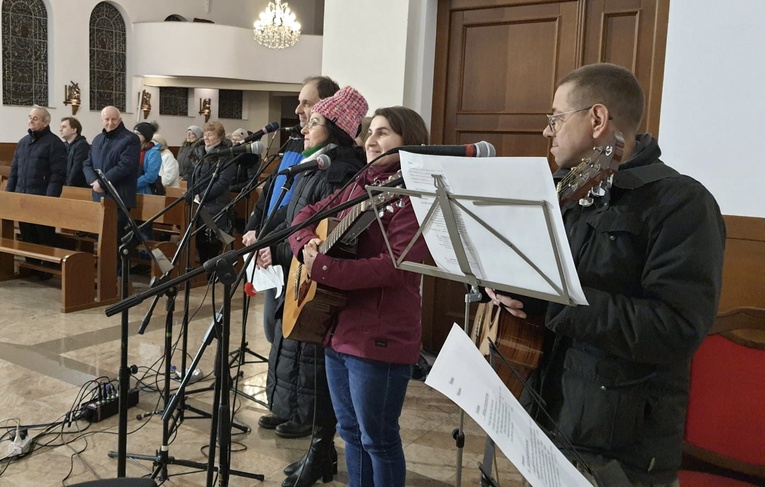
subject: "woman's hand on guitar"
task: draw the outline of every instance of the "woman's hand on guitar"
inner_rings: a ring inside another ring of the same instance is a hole
[[[318,253],[318,248],[321,243],[321,239],[317,238],[312,238],[303,248],[303,260],[307,270],[309,276],[310,276],[313,264]]]
[[[505,294],[499,294],[492,289],[486,288],[486,292],[495,305],[501,305],[512,315],[523,319],[527,318],[526,312],[522,311],[523,303]]]

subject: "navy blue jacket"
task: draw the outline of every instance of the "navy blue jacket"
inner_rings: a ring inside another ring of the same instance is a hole
[[[39,132],[28,131],[28,135],[22,138],[17,145],[13,158],[6,190],[12,192],[58,197],[61,193],[66,174],[66,148],[60,138],[52,133],[48,126]]]
[[[110,132],[102,131],[93,141],[88,157],[83,163],[83,169],[88,185],[99,179],[96,170],[100,169],[115,188],[127,208],[136,208],[137,181],[140,170],[139,163],[140,141],[137,135],[125,128],[122,121],[119,126]],[[104,193],[93,192],[93,201],[100,201]]]
[[[65,182],[66,186],[89,187],[85,178],[83,170],[83,162],[88,156],[90,149],[90,145],[84,136],[79,135],[70,143],[66,144],[67,152],[66,180]]]

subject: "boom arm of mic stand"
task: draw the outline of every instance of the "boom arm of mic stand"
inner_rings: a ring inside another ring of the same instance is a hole
[[[211,189],[219,174],[226,166],[225,163],[223,168],[217,168],[209,177],[206,188],[194,213],[185,231],[171,262],[174,268],[177,261],[191,237],[191,230],[198,219],[199,212],[207,198]],[[154,310],[162,293],[155,295],[155,298],[144,317],[138,331],[138,334],[143,334],[147,328]],[[186,194],[194,194],[189,192],[201,185],[207,178],[203,178],[199,185],[195,184]],[[169,274],[169,272],[162,276],[159,282],[162,282]],[[164,287],[163,292],[168,289],[171,287]],[[232,161],[237,159],[233,157]]]
[[[241,199],[247,196],[265,181],[260,181],[259,177],[272,162],[275,159],[272,159],[259,167],[258,171],[251,179],[247,186],[245,186],[235,198],[220,210],[217,214],[212,216],[212,220],[216,220],[227,212],[231,208],[235,206]],[[196,229],[194,233],[195,234],[206,227],[203,225]],[[251,184],[255,181],[254,185]]]
[[[368,195],[364,194],[338,205],[319,212],[300,224],[271,234],[255,243],[237,250],[233,250],[222,254],[211,260],[212,262],[222,259],[234,262],[243,255],[272,245],[288,237],[299,230],[315,224],[328,217],[364,201],[368,200]],[[195,277],[206,272],[206,268],[215,268],[214,264],[205,263],[205,265],[192,270],[175,278],[159,284],[141,293],[135,294],[106,308],[105,312],[106,316],[110,317],[126,309],[132,308],[150,297],[160,295],[170,288],[191,280]]]

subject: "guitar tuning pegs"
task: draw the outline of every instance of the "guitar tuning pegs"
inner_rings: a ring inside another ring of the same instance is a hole
[[[606,181],[604,180],[595,186],[590,190],[590,194],[595,197],[600,197],[605,196],[606,192],[606,188],[605,187]]]
[[[386,204],[385,210],[391,213],[394,211],[393,205],[389,204],[387,206]]]
[[[592,197],[588,194],[588,195],[584,197],[579,200],[579,205],[583,207],[588,207],[592,205],[594,201]]]
[[[399,208],[403,208],[405,205],[405,201],[403,199],[399,199],[398,201],[397,199],[396,206],[398,206]]]

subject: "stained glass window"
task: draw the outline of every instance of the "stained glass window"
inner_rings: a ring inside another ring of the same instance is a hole
[[[100,2],[93,9],[90,19],[90,110],[100,110],[107,106],[112,105],[124,112],[126,105],[126,27],[123,17],[115,7],[105,2]]]
[[[242,119],[243,90],[219,90],[219,105],[218,116],[222,119]]]
[[[2,47],[3,104],[29,106],[35,105],[48,106],[48,53],[47,10],[42,0],[3,0],[2,5]]]
[[[183,116],[188,116],[189,106],[188,100],[189,92],[189,88],[171,87],[160,87],[160,109],[160,115]]]

